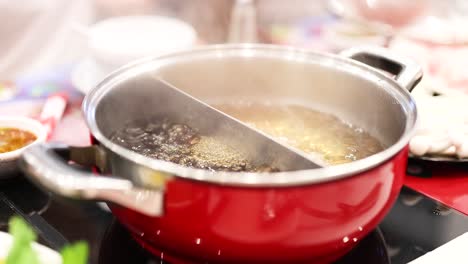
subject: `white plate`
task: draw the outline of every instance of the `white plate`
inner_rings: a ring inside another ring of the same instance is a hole
[[[386,36],[381,32],[377,29],[371,25],[367,25],[349,22],[350,21],[341,21],[327,26],[323,28],[322,38],[325,43],[331,48],[333,52],[339,52],[346,49],[357,46],[364,45],[370,45],[381,46],[385,45],[386,41]]]
[[[85,58],[76,65],[73,69],[71,75],[71,82],[74,87],[79,91],[84,94],[86,94],[94,88],[106,75],[103,69],[102,69],[95,63],[93,59],[89,58]]]
[[[88,38],[88,45],[89,49],[87,57],[80,61],[74,69],[71,75],[71,82],[76,88],[85,95],[102,80],[107,74],[132,61],[149,56],[158,56],[178,51],[190,49],[197,43],[197,35],[195,29],[190,25],[180,20],[168,17],[154,16],[122,16],[107,19],[99,22],[87,29],[80,29]]]
[[[40,263],[45,264],[61,264],[62,262],[61,256],[55,251],[51,249],[37,243],[32,244],[33,250],[37,253]],[[0,232],[0,259],[5,260],[8,254],[13,242],[13,237],[9,234],[4,232]]]
[[[443,245],[410,262],[409,264],[436,264],[443,263],[460,264],[464,264],[468,262],[468,252],[466,249],[468,245],[468,232],[467,232],[454,239]]]

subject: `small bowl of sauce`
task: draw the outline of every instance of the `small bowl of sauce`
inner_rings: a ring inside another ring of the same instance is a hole
[[[0,153],[4,153],[13,151],[24,147],[30,144],[36,140],[37,136],[32,132],[20,129],[18,128],[4,127],[0,129]]]
[[[0,178],[4,178],[12,175],[17,169],[16,164],[17,160],[25,149],[33,144],[44,142],[47,136],[47,132],[44,126],[38,121],[34,119],[25,117],[0,117]]]

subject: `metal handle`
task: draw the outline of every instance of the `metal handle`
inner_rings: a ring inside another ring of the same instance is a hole
[[[70,151],[72,149],[76,150],[80,148],[72,148],[66,145],[50,144],[37,144],[26,149],[19,161],[19,166],[32,181],[49,191],[60,196],[77,199],[88,200],[96,200],[112,202],[150,216],[161,216],[163,208],[163,190],[152,190],[136,188],[131,181],[120,178],[104,176],[99,177],[90,172],[83,171],[68,164],[66,159],[61,158],[58,154],[67,158],[73,155]],[[90,148],[98,148],[95,146],[80,149],[89,153]]]
[[[373,67],[390,73],[395,75],[395,79],[398,84],[410,91],[418,84],[422,77],[422,69],[416,62],[406,57],[395,54],[384,48],[371,46],[373,47],[357,47],[346,50],[340,53],[340,55],[359,61]]]

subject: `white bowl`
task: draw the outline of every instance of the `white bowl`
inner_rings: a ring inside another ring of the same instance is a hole
[[[32,143],[23,147],[10,152],[0,153],[0,178],[4,178],[12,175],[17,169],[17,161],[20,156],[25,149],[34,144],[40,143],[46,141],[46,131],[41,123],[34,119],[20,116],[16,117],[10,117],[0,116],[0,128],[16,128],[27,131],[32,133],[36,136],[36,140]]]
[[[39,260],[40,264],[61,264],[62,262],[61,256],[55,251],[51,249],[37,243],[32,244],[33,250],[37,253]],[[13,237],[9,234],[4,232],[0,232],[0,260],[6,260],[7,257],[12,245],[13,241]]]
[[[132,61],[148,56],[157,56],[182,50],[190,49],[197,44],[197,35],[195,29],[189,24],[177,19],[160,16],[124,16],[120,17],[115,17],[103,20],[93,25],[89,28],[84,28],[78,27],[80,32],[87,38],[88,44],[89,54],[75,66],[71,74],[71,81],[74,87],[85,94],[95,86],[111,72],[124,65]]]
[[[97,62],[103,66],[110,66],[109,70],[115,70],[111,67],[117,67],[134,60],[151,55],[159,55],[170,52],[191,48],[196,42],[196,33],[192,26],[180,20],[172,18],[159,16],[125,16],[121,17],[110,18],[99,22],[89,28],[89,47],[91,55]]]

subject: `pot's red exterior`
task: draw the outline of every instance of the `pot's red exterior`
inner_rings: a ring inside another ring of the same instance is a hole
[[[392,159],[377,167],[355,176],[327,183],[285,188],[252,188],[226,187],[176,178],[168,183],[165,198],[165,211],[162,217],[149,217],[121,207],[111,206],[114,214],[133,234],[150,251],[174,262],[187,263],[197,262],[208,263],[302,263],[331,262],[346,253],[380,222],[396,200],[404,179],[408,152],[406,147]]]

